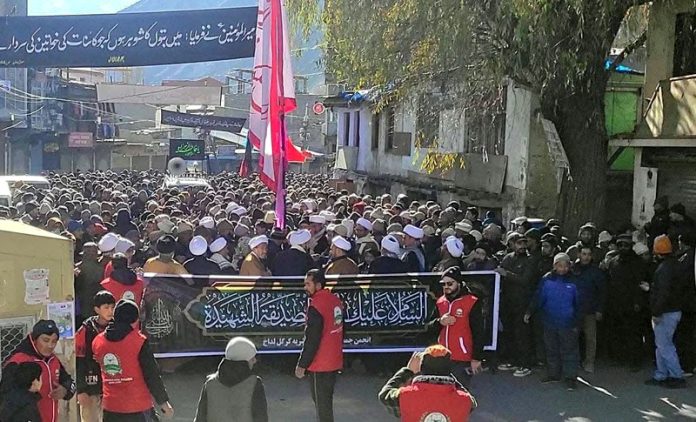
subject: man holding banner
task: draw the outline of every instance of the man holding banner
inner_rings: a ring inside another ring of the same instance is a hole
[[[325,288],[326,281],[322,272],[316,269],[312,269],[307,273],[304,283],[304,288],[310,298],[310,302],[307,312],[304,345],[295,372],[297,378],[302,379],[307,374],[310,380],[311,395],[315,405],[319,422],[333,422],[333,395],[337,374],[343,367],[343,337],[344,305],[338,297]]]

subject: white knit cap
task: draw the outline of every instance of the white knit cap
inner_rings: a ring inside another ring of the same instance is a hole
[[[209,216],[208,216],[201,218],[199,225],[209,229],[213,229],[215,226],[215,222],[213,218]]]
[[[267,236],[263,235],[261,235],[253,238],[249,241],[249,246],[252,250],[262,244],[267,244],[268,240]]]
[[[235,337],[230,340],[227,345],[225,351],[225,359],[231,361],[250,361],[257,355],[257,349],[253,342],[244,337]]]
[[[124,238],[120,238],[117,243],[114,249],[115,253],[125,253],[130,249],[135,247],[135,244],[129,240]]]
[[[289,242],[291,246],[295,246],[302,245],[310,241],[311,237],[311,233],[305,229],[306,230],[301,230],[290,233],[289,238]]]
[[[424,237],[424,233],[422,229],[409,224],[405,227],[404,228],[404,233],[411,237],[415,239],[421,239]]]
[[[226,213],[230,214],[231,213],[235,210],[240,207],[237,203],[233,202],[231,202],[231,203],[227,205],[226,210],[225,208]]]
[[[98,244],[99,250],[103,253],[110,252],[114,250],[119,240],[119,236],[113,232],[109,232],[102,237]]]
[[[191,239],[189,244],[189,248],[191,253],[195,256],[201,256],[205,254],[208,248],[208,244],[204,237],[200,236],[196,236]]]
[[[399,254],[401,250],[399,242],[397,238],[391,235],[386,235],[382,240],[381,245],[382,249],[383,249],[394,254]]]
[[[459,222],[455,224],[455,229],[466,233],[470,233],[472,231],[473,227],[472,225],[466,222]]]
[[[463,242],[459,239],[451,235],[445,242],[445,246],[450,255],[455,258],[458,258],[462,256],[464,248]]]
[[[359,218],[357,221],[357,225],[358,225],[364,228],[369,231],[372,231],[373,229],[373,224],[368,220],[364,218]]]
[[[212,253],[216,253],[221,251],[227,246],[227,242],[225,238],[224,237],[220,237],[214,241],[210,244],[209,248]]]
[[[607,231],[603,231],[599,234],[598,238],[598,242],[600,243],[605,242],[610,242],[612,239],[612,235]]]
[[[351,250],[352,246],[350,242],[341,236],[337,236],[333,238],[332,243],[335,246],[347,252]]]

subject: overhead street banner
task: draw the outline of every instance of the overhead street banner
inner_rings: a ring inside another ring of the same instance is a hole
[[[254,57],[257,7],[246,7],[175,12],[133,13],[103,15],[3,17],[0,27],[0,67],[107,67],[140,66],[199,62]]]
[[[161,110],[161,116],[160,120],[161,124],[174,126],[185,127],[202,128],[208,130],[226,131],[233,133],[240,133],[246,122],[246,118],[239,118],[212,116],[208,116],[192,114],[173,112],[174,111]]]
[[[273,278],[254,279],[226,276],[200,277],[145,274],[146,290],[143,307],[145,318],[143,328],[157,357],[176,357],[222,355],[228,339],[240,335],[247,336],[255,342],[261,353],[295,353],[301,350],[308,298],[303,289],[301,278]],[[338,279],[329,277],[329,286],[345,303],[345,351],[367,353],[406,352],[422,349],[436,341],[436,333],[429,332],[426,326],[435,313],[435,300],[430,289],[440,280],[440,274],[425,273],[381,276],[342,276]],[[491,272],[465,273],[467,283],[483,302],[484,328],[486,335],[485,350],[496,350],[497,345],[500,278],[498,274]]]

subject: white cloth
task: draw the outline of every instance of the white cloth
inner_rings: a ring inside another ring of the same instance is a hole
[[[424,233],[422,229],[409,224],[405,227],[404,228],[404,233],[411,237],[415,239],[421,239],[424,237]]]
[[[249,246],[252,250],[253,249],[262,244],[268,244],[268,240],[267,236],[263,235],[262,235],[252,238],[249,242]]]
[[[208,249],[208,245],[206,239],[201,236],[196,236],[191,239],[189,245],[189,249],[191,253],[195,256],[201,256],[206,253]]]
[[[289,238],[289,242],[291,246],[297,246],[305,244],[310,241],[311,237],[311,233],[305,229],[306,230],[301,230],[290,233]]]
[[[102,253],[106,253],[110,252],[114,250],[119,240],[119,236],[113,232],[109,232],[102,237],[98,244],[99,249]]]
[[[131,248],[135,248],[135,244],[129,240],[124,238],[120,238],[117,243],[114,249],[115,254],[116,253],[120,253],[124,254]]]
[[[214,241],[210,244],[209,248],[212,253],[217,253],[224,249],[227,245],[227,241],[224,237],[220,237]]]
[[[209,216],[206,216],[200,220],[199,226],[202,226],[209,229],[213,229],[215,226],[215,222],[213,218]]]
[[[462,241],[454,236],[450,236],[445,242],[446,248],[450,255],[455,258],[459,258],[462,256],[464,249],[464,245]]]
[[[373,224],[368,220],[364,218],[359,218],[357,221],[357,225],[358,225],[364,228],[369,231],[372,231],[373,229]]]
[[[309,219],[310,223],[319,224],[326,224],[326,219],[324,216],[318,215],[313,215],[309,217]]]
[[[381,248],[391,253],[399,255],[401,252],[401,247],[399,242],[397,238],[392,235],[386,235],[382,240],[381,244]]]
[[[332,243],[335,246],[347,252],[351,250],[352,246],[350,242],[341,236],[337,236],[333,238]]]

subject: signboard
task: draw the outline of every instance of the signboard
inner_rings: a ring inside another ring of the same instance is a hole
[[[92,133],[88,132],[71,132],[68,137],[68,146],[74,148],[92,148],[94,145],[94,138]]]
[[[179,157],[185,160],[196,161],[201,161],[205,159],[205,141],[201,140],[175,139],[170,139],[169,159]]]
[[[185,127],[203,128],[209,130],[227,131],[233,133],[240,133],[246,122],[246,118],[236,118],[212,116],[207,116],[175,112],[163,110],[161,112],[161,124],[166,125]]]
[[[313,106],[313,111],[316,115],[320,115],[324,113],[326,109],[324,104],[321,102],[316,102]]]
[[[187,63],[254,57],[257,7],[246,7],[172,12],[110,14],[110,15],[3,17],[3,24],[0,28],[0,67],[113,67]]]
[[[236,150],[238,147],[238,145],[221,145],[217,147],[217,158],[220,159],[232,159],[236,158],[237,154],[236,155]]]
[[[301,350],[308,298],[303,289],[301,278],[266,278],[254,280],[244,277],[217,276],[209,277],[174,276],[145,274],[147,286],[143,305],[146,318],[143,327],[157,357],[205,356],[223,354],[226,343],[231,337],[244,334],[255,342],[261,353],[295,353]],[[425,327],[435,314],[435,300],[429,288],[440,280],[440,274],[343,276],[338,279],[329,277],[329,285],[345,304],[345,334],[344,351],[349,352],[404,352],[418,350],[436,341],[437,332],[429,332]],[[497,344],[499,275],[492,272],[479,273],[465,273],[467,282],[483,302],[483,308],[487,350],[496,350]],[[190,286],[184,277],[193,278],[195,286]]]

